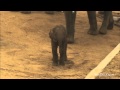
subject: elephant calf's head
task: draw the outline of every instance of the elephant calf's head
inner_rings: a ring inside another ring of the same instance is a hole
[[[51,30],[50,31],[49,35],[51,39],[55,42],[57,42],[65,40],[67,36],[66,30],[64,26],[62,25],[58,25],[56,26]]]

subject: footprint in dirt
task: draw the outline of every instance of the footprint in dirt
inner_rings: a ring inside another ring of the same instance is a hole
[[[65,66],[67,69],[71,69],[74,65],[74,62],[70,60],[66,60],[68,61],[65,61]]]
[[[73,67],[75,68],[82,67],[88,64],[89,62],[89,60],[84,60],[78,64]]]
[[[2,48],[8,46],[7,42],[6,42],[2,39],[0,37],[0,47]]]
[[[13,33],[9,31],[10,32],[4,32],[9,35]]]
[[[81,64],[83,65],[89,62],[89,60],[84,60]]]
[[[45,69],[44,67],[45,70],[50,71],[57,71],[69,69],[72,69],[73,65],[74,67],[74,62],[70,60],[66,60],[68,61],[65,61],[65,66],[57,65],[59,66],[53,66],[51,61],[50,63],[49,61],[49,63]]]
[[[64,69],[71,69],[72,67],[73,65],[74,67],[74,62],[70,60],[66,60],[68,61],[65,61],[65,66],[60,66],[60,65],[56,67],[60,67]]]
[[[73,65],[75,63],[73,61],[69,60],[65,61],[65,64],[68,64],[71,65],[69,64]]]

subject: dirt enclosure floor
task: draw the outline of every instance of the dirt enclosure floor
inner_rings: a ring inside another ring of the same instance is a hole
[[[104,72],[102,72],[95,78],[98,79],[120,79],[120,51],[112,60],[106,67],[103,71]]]
[[[5,79],[32,79],[30,78],[37,79],[82,79],[94,68],[98,65],[101,60],[105,58],[105,56],[117,46],[120,41],[120,28],[116,26],[115,26],[113,30],[108,31],[108,35],[99,35],[95,36],[89,35],[87,33],[89,26],[87,15],[88,14],[84,11],[78,12],[77,15],[76,26],[75,39],[75,43],[73,44],[69,44],[67,53],[68,59],[71,63],[68,63],[64,66],[52,66],[52,61],[51,46],[50,39],[48,34],[50,29],[57,25],[61,24],[65,26],[65,23],[64,14],[60,12],[56,12],[54,15],[50,15],[46,14],[42,11],[35,11],[30,14],[23,14],[19,12],[1,11],[0,14],[0,29],[1,27],[0,34],[0,78]],[[98,17],[98,25],[100,26],[101,25],[101,21]],[[117,61],[116,65],[120,64],[120,57]],[[119,73],[116,69],[114,72]],[[112,69],[112,71],[114,67],[113,65]]]

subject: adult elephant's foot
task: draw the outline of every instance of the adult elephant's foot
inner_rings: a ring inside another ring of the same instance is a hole
[[[58,58],[55,58],[51,60],[53,61],[52,64],[54,66],[58,66]]]
[[[64,62],[65,60],[65,62],[69,60],[65,59]]]
[[[64,60],[65,62],[69,60],[67,60],[67,55],[66,58]]]
[[[51,64],[54,66],[58,66],[58,63],[54,62]]]
[[[109,24],[107,28],[108,30],[112,30],[114,26],[114,21],[110,23]]]
[[[95,30],[89,29],[88,34],[93,35],[97,35],[98,33],[97,29]]]
[[[70,44],[74,43],[74,37],[72,36],[68,36],[67,39],[67,43]]]
[[[60,60],[59,65],[64,66],[65,64],[65,62]]]
[[[107,28],[100,28],[99,33],[104,35],[107,34]]]
[[[53,61],[52,65],[54,66],[58,66],[58,61]]]
[[[31,11],[21,11],[21,13],[26,14],[31,14]]]

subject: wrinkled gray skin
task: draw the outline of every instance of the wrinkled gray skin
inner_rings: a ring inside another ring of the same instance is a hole
[[[65,15],[66,22],[66,26],[68,37],[67,39],[68,43],[74,43],[74,39],[75,27],[76,14],[76,10],[74,13],[71,11],[64,11]],[[104,18],[101,26],[99,30],[99,33],[102,34],[107,34],[107,29],[113,29],[114,22],[112,14],[112,11],[104,11]],[[89,21],[90,27],[88,33],[89,34],[93,35],[97,35],[98,33],[98,32],[97,28],[98,30],[97,26],[96,11],[87,11]]]
[[[52,52],[53,58],[53,65],[57,66],[58,65],[65,65],[65,61],[67,61],[67,57],[66,53],[67,49],[67,33],[65,27],[62,25],[59,25],[55,26],[51,31],[50,29],[49,35],[51,39]],[[57,49],[59,45],[60,60],[58,60],[58,56]]]

